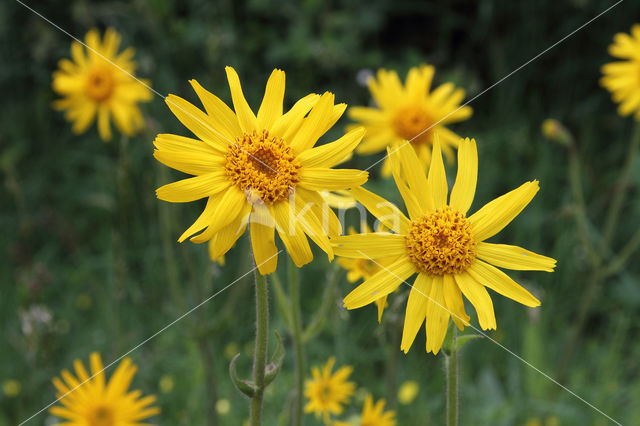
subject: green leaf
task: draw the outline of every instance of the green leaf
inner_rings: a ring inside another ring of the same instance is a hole
[[[232,381],[238,390],[249,398],[253,397],[257,389],[255,385],[252,381],[240,379],[237,374],[235,364],[240,355],[240,352],[234,356],[229,365],[229,371]]]
[[[283,363],[285,352],[283,344],[280,336],[278,332],[274,332],[276,337],[277,342],[277,346],[276,350],[272,356],[270,363],[266,365],[265,370],[265,387],[269,385],[275,378],[279,372]]]

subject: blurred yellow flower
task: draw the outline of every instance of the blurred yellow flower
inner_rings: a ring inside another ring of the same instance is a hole
[[[311,94],[298,101],[287,113],[283,114],[283,101],[285,86],[285,72],[275,69],[269,78],[261,105],[256,116],[245,100],[237,73],[230,67],[226,67],[235,113],[223,102],[192,79],[191,83],[205,108],[206,114],[185,100],[170,94],[165,101],[178,119],[199,138],[195,139],[163,133],[155,139],[155,158],[165,165],[195,176],[163,186],[157,190],[158,198],[171,202],[188,202],[206,198],[206,206],[200,217],[179,238],[180,243],[189,237],[196,243],[214,240],[211,258],[218,258],[229,250],[250,222],[250,233],[255,261],[262,275],[274,272],[277,264],[277,252],[274,235],[275,228],[297,267],[310,262],[313,258],[307,235],[333,260],[333,252],[327,236],[341,233],[338,217],[328,208],[323,209],[324,202],[319,192],[346,189],[360,185],[367,180],[367,173],[357,170],[332,168],[357,146],[364,134],[363,128],[352,130],[337,141],[313,148],[317,141],[340,117],[346,108],[344,104],[334,105],[334,95],[328,92],[321,95]]]
[[[404,86],[395,71],[379,70],[376,78],[370,78],[368,85],[372,96],[376,104],[376,108],[362,107],[351,107],[348,112],[349,117],[365,126],[367,133],[363,141],[355,151],[360,154],[373,154],[384,150],[389,146],[395,146],[410,141],[424,167],[427,167],[430,161],[434,134],[438,132],[442,145],[442,149],[451,162],[454,157],[453,148],[457,147],[460,137],[445,126],[468,119],[472,114],[472,108],[468,106],[459,107],[465,95],[465,91],[460,88],[456,89],[453,83],[447,82],[430,91],[435,70],[434,66],[422,65],[409,70]],[[384,161],[382,172],[385,177],[392,175],[388,156]]]
[[[602,70],[603,76],[600,81],[601,85],[611,93],[613,101],[620,104],[618,110],[620,115],[625,116],[635,113],[635,119],[640,121],[640,24],[634,24],[631,29],[631,34],[620,33],[615,34],[613,44],[609,46],[609,55],[622,60],[603,65]]]
[[[387,266],[391,264],[395,259],[395,257],[385,258],[378,258],[374,260],[359,258],[355,259],[346,257],[339,257],[335,259],[343,268],[347,270],[347,280],[352,283],[359,281],[361,279],[367,280],[381,270],[382,265]],[[382,315],[387,303],[387,295],[385,295],[375,301],[377,306],[378,318],[378,322],[381,322]],[[363,234],[371,233],[371,230],[367,224],[363,222]],[[357,234],[354,228],[350,228],[348,232],[349,236]]]
[[[408,297],[401,348],[406,354],[411,346],[422,324],[426,320],[426,351],[435,353],[439,351],[447,331],[450,315],[460,329],[469,324],[469,317],[465,311],[462,293],[476,309],[482,329],[496,329],[496,322],[492,302],[486,287],[527,306],[534,307],[541,304],[536,298],[501,271],[492,265],[507,269],[552,271],[556,263],[554,259],[536,254],[516,246],[483,242],[488,238],[498,233],[515,218],[537,193],[539,186],[537,181],[527,182],[518,188],[492,201],[471,216],[466,215],[473,201],[476,185],[478,160],[475,141],[467,139],[460,142],[458,153],[458,174],[448,203],[448,187],[439,143],[436,137],[432,161],[427,178],[413,149],[406,145],[390,155],[394,179],[409,212],[409,219],[395,206],[363,188],[352,189],[354,196],[387,227],[397,233],[376,233],[342,236],[332,239],[335,255],[356,258],[398,257],[398,260],[374,275],[346,296],[344,303],[349,310],[362,307],[393,291],[414,274],[418,274]]]
[[[111,139],[112,135],[110,120],[112,116],[116,126],[124,135],[131,136],[143,127],[143,118],[137,103],[151,100],[152,94],[148,87],[148,81],[134,78],[136,64],[132,59],[135,51],[131,46],[118,55],[121,37],[114,29],[108,27],[102,41],[97,29],[91,29],[85,37],[86,49],[79,41],[73,41],[71,47],[72,60],[64,59],[59,61],[59,69],[53,73],[53,90],[64,98],[54,102],[54,109],[65,110],[65,118],[73,123],[72,130],[75,134],[83,133],[97,118],[98,130],[101,138],[106,141]]]
[[[161,377],[159,381],[158,386],[161,392],[165,394],[169,393],[173,390],[175,383],[174,378],[170,375],[166,374],[162,376]]]
[[[7,380],[3,382],[2,389],[4,394],[9,397],[16,397],[21,391],[21,383],[16,380]]]
[[[306,381],[304,394],[308,401],[304,409],[305,413],[314,413],[317,418],[323,416],[325,423],[329,424],[331,415],[340,415],[343,411],[343,405],[348,403],[355,390],[356,384],[347,380],[353,370],[351,366],[344,366],[340,368],[332,375],[332,370],[335,363],[335,358],[331,357],[321,369],[317,367],[312,367],[312,374],[313,378]]]
[[[159,413],[159,408],[152,406],[156,399],[152,395],[141,397],[141,392],[137,390],[128,393],[128,389],[137,369],[129,358],[125,358],[119,365],[107,382],[100,356],[95,352],[90,355],[91,374],[89,374],[80,360],[74,362],[76,378],[67,370],[62,371],[62,379],[54,378],[53,383],[58,392],[56,397],[60,399],[62,406],[55,406],[50,409],[51,414],[65,420],[63,424],[69,426],[112,426],[126,424],[131,426],[142,425],[141,421]]]
[[[394,411],[384,411],[385,401],[384,399],[380,399],[374,405],[372,396],[368,394],[364,404],[360,426],[396,426],[395,413]]]
[[[226,415],[230,412],[231,406],[230,401],[227,399],[222,398],[222,399],[217,400],[216,403],[215,407],[218,414],[222,415]]]
[[[415,381],[410,380],[403,382],[398,391],[398,401],[404,405],[408,405],[412,403],[415,399],[419,391],[419,384]]]

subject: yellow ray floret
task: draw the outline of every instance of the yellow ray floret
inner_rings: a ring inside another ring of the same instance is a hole
[[[450,317],[460,329],[469,323],[462,296],[466,297],[475,308],[482,329],[496,329],[496,323],[492,302],[486,287],[529,307],[540,305],[538,300],[499,269],[553,271],[557,261],[516,246],[489,243],[485,240],[498,233],[514,219],[534,197],[539,188],[537,181],[528,182],[487,204],[471,216],[467,215],[475,194],[478,163],[475,140],[466,139],[460,142],[458,153],[458,173],[450,196],[439,142],[436,137],[433,156],[427,177],[422,170],[415,151],[408,146],[404,146],[390,153],[392,173],[408,212],[408,217],[387,202],[361,188],[352,191],[356,198],[394,233],[376,233],[332,237],[335,255],[358,259],[368,259],[379,266],[380,270],[367,279],[343,300],[348,309],[360,308],[389,294],[416,274],[407,302],[401,349],[408,352],[422,324],[426,321],[426,352],[438,353],[446,334]],[[383,266],[379,260],[383,256],[393,256],[398,260]]]
[[[362,124],[367,129],[367,135],[357,149],[359,154],[370,154],[383,151],[390,146],[395,147],[408,141],[415,150],[424,168],[429,165],[431,153],[435,132],[439,134],[443,150],[449,160],[453,160],[453,148],[456,148],[460,137],[446,127],[450,124],[466,120],[472,115],[472,108],[468,106],[460,106],[465,94],[463,89],[457,88],[451,83],[445,83],[431,91],[432,81],[435,70],[434,66],[423,65],[411,68],[403,85],[395,71],[379,70],[376,78],[371,78],[368,85],[376,107],[351,107],[348,112],[350,118]],[[391,176],[390,160],[386,157],[382,171],[384,176]]]
[[[217,97],[192,79],[192,85],[204,107],[205,112],[173,94],[165,99],[172,112],[197,138],[192,138],[162,133],[156,137],[154,155],[157,160],[170,167],[193,176],[164,186],[157,190],[158,198],[171,202],[189,202],[206,198],[204,211],[179,239],[180,243],[188,238],[197,243],[210,241],[209,254],[215,260],[226,253],[249,225],[255,261],[262,275],[273,272],[277,264],[275,230],[298,267],[314,259],[307,237],[333,258],[333,251],[327,236],[342,232],[338,219],[321,196],[328,191],[341,191],[359,186],[367,180],[367,173],[359,170],[333,168],[355,149],[364,135],[364,128],[354,129],[335,141],[314,148],[319,138],[332,127],[344,112],[346,104],[334,104],[334,95],[328,92],[321,95],[311,94],[301,99],[287,112],[283,112],[285,72],[275,69],[268,80],[263,100],[256,116],[245,100],[237,73],[233,68],[227,66],[226,71],[235,112]]]
[[[90,374],[79,359],[74,362],[75,376],[67,370],[62,371],[62,379],[54,378],[53,383],[57,390],[61,405],[56,405],[50,409],[51,414],[65,421],[60,425],[75,426],[84,426],[149,425],[144,420],[159,413],[160,409],[152,405],[157,401],[153,395],[143,396],[139,390],[129,391],[129,387],[137,369],[131,362],[130,358],[125,358],[119,365],[109,380],[107,381],[100,355],[93,352],[90,357]]]
[[[54,102],[54,109],[65,110],[65,118],[73,123],[72,130],[75,134],[83,133],[96,119],[100,137],[106,141],[111,139],[112,135],[110,122],[112,118],[119,131],[130,137],[144,126],[143,118],[137,103],[150,101],[152,96],[147,80],[136,79],[134,75],[136,64],[132,59],[135,51],[131,46],[118,54],[121,36],[113,29],[108,28],[102,40],[96,29],[89,30],[85,38],[86,49],[79,41],[73,41],[71,48],[71,59],[60,59],[58,70],[53,73],[53,90],[63,98]]]
[[[602,70],[603,76],[600,81],[601,85],[607,89],[611,93],[613,101],[619,104],[618,111],[620,115],[625,116],[633,114],[636,120],[640,120],[640,24],[636,24],[632,26],[630,34],[623,33],[619,33],[614,36],[614,43],[609,46],[609,53],[614,57],[621,60],[603,65]]]

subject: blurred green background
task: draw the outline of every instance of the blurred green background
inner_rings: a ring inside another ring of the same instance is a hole
[[[0,180],[0,328],[0,425],[16,425],[56,398],[50,380],[79,357],[86,362],[91,351],[99,351],[107,364],[249,270],[247,236],[229,253],[225,268],[209,262],[205,245],[177,244],[176,239],[199,214],[201,203],[169,204],[155,199],[154,188],[180,177],[152,159],[152,139],[158,132],[189,135],[159,97],[143,106],[148,128],[134,138],[101,142],[94,126],[84,135],[74,136],[61,114],[52,110],[51,74],[60,58],[69,56],[70,38],[19,4],[8,0],[0,5]],[[587,214],[587,237],[597,241],[613,196],[623,189],[629,193],[611,243],[602,250],[604,262],[611,261],[638,228],[640,162],[626,153],[634,120],[618,116],[607,92],[597,86],[601,64],[611,61],[606,50],[616,32],[627,32],[640,14],[640,3],[626,1],[473,102],[474,116],[453,129],[478,141],[480,161],[478,192],[472,210],[527,180],[540,179],[541,191],[519,218],[491,241],[517,244],[558,259],[556,273],[511,273],[543,301],[535,311],[493,294],[498,327],[490,336],[618,421],[633,425],[640,417],[639,364],[640,262],[630,261],[594,285],[593,278],[600,269],[589,262],[582,233],[576,223],[581,211],[572,197],[568,178],[569,150],[542,137],[539,124],[548,116],[561,120],[575,136]],[[308,92],[331,90],[340,102],[364,106],[371,100],[357,77],[381,67],[396,69],[403,75],[412,66],[425,62],[437,66],[436,82],[454,81],[471,98],[614,3],[600,0],[520,1],[403,1],[399,0],[303,1],[74,1],[25,2],[69,33],[82,39],[88,28],[114,26],[123,36],[123,46],[136,46],[139,76],[149,79],[160,94],[172,93],[197,101],[186,80],[193,78],[229,102],[224,65],[236,67],[251,105],[258,105],[269,72],[276,66],[287,71],[287,105]],[[152,420],[160,425],[204,425],[215,414],[219,425],[240,425],[248,417],[248,404],[232,386],[227,371],[229,358],[240,351],[239,371],[249,376],[254,320],[252,279],[250,275],[131,354],[139,369],[133,387],[157,395],[162,413]],[[307,346],[308,368],[336,355],[338,365],[351,364],[360,390],[346,414],[359,413],[367,390],[397,409],[398,425],[444,424],[443,356],[425,355],[423,330],[408,355],[401,354],[397,342],[405,309],[401,294],[393,294],[381,327],[375,322],[375,307],[346,312],[339,301],[352,287],[342,274],[336,293],[323,294],[331,267],[319,252],[314,263],[303,268],[303,320],[308,324],[324,297],[332,298],[322,331]],[[461,425],[606,425],[610,421],[490,341],[479,338],[464,347],[460,361]],[[285,338],[287,354],[282,372],[266,394],[266,425],[276,424],[293,382],[293,359],[290,338]],[[396,403],[396,388],[406,380],[417,380],[421,390],[409,406]],[[382,180],[374,167],[369,187],[397,201],[392,182]],[[288,335],[272,297],[272,329]],[[367,168],[380,155],[352,159],[352,167]],[[629,182],[618,181],[623,162],[632,161]],[[345,116],[323,141],[338,137],[348,122]],[[44,412],[28,424],[50,424],[54,419]],[[306,424],[320,424],[310,415]],[[287,258],[281,256],[281,274]],[[580,315],[583,325],[575,331]]]

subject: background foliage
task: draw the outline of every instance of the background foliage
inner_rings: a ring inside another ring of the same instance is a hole
[[[16,2],[0,3],[0,178],[0,242],[2,260],[0,264],[0,385],[17,379],[22,390],[15,396],[0,392],[0,425],[16,424],[55,399],[50,378],[96,349],[110,362],[248,270],[247,242],[244,238],[228,256],[225,268],[209,263],[205,247],[174,242],[198,213],[199,205],[171,205],[156,200],[153,189],[178,177],[152,160],[152,141],[157,132],[188,134],[158,96],[144,107],[149,129],[134,138],[101,143],[95,129],[75,137],[60,114],[52,110],[51,74],[60,58],[69,56],[70,38]],[[222,69],[228,64],[237,68],[250,104],[257,105],[269,72],[276,66],[287,71],[287,104],[310,91],[332,90],[338,99],[355,106],[369,103],[369,96],[357,77],[383,66],[403,72],[423,61],[437,65],[437,82],[453,81],[474,96],[611,5],[612,1],[590,0],[505,2],[352,0],[343,2],[314,0],[186,1],[170,0],[100,1],[36,2],[27,3],[74,36],[82,37],[91,26],[114,26],[137,51],[139,71],[160,94],[174,93],[196,101],[186,80],[194,78],[227,101],[230,97]],[[474,117],[454,130],[478,140],[480,160],[479,189],[473,209],[528,179],[539,178],[542,190],[522,216],[492,241],[518,244],[559,259],[557,272],[513,274],[543,300],[542,307],[531,311],[501,297],[494,297],[499,328],[488,335],[623,423],[630,424],[640,417],[639,345],[640,265],[634,261],[607,279],[587,313],[585,327],[571,346],[567,346],[591,270],[575,223],[576,209],[569,190],[566,148],[545,140],[539,131],[542,119],[552,116],[564,122],[577,138],[589,220],[596,235],[613,194],[621,188],[616,181],[631,133],[632,119],[620,119],[606,92],[598,87],[599,67],[610,60],[606,49],[616,32],[627,31],[640,14],[640,3],[625,2],[473,102]],[[134,386],[157,395],[163,413],[154,420],[159,424],[205,424],[206,412],[216,413],[216,400],[228,399],[230,411],[218,404],[220,425],[239,425],[248,415],[247,403],[232,387],[226,371],[229,358],[241,351],[240,370],[249,373],[253,320],[251,276],[247,277],[131,354],[139,369]],[[359,385],[396,407],[395,386],[407,379],[419,381],[420,393],[412,405],[397,405],[399,425],[442,424],[444,407],[442,359],[423,353],[424,331],[406,357],[396,348],[405,306],[399,294],[379,327],[372,307],[346,313],[339,302],[351,287],[342,276],[323,330],[308,346],[308,364],[318,364],[335,354],[339,364],[353,364]],[[485,338],[467,344],[461,358],[461,424],[608,424],[605,418]],[[319,253],[316,262],[303,269],[303,317],[307,323],[321,302],[328,263]],[[615,251],[635,232],[640,211],[640,168],[635,157],[630,192],[611,247]],[[283,409],[293,378],[290,351],[281,375],[267,393],[266,418],[274,420]],[[374,171],[370,187],[394,199],[392,184],[381,180]],[[286,335],[281,317],[273,308],[272,327]],[[379,156],[353,159],[353,166],[365,168]],[[359,412],[365,392],[361,390],[348,413]],[[44,413],[30,423],[35,425],[53,421]],[[347,121],[345,117],[325,140],[340,133]]]

